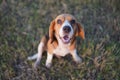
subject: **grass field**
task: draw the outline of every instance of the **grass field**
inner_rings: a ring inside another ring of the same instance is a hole
[[[0,80],[120,80],[120,4],[119,6],[120,0],[0,0]],[[58,15],[62,13],[69,13],[75,16],[80,23],[84,26],[86,37],[86,38],[83,42],[79,37],[77,43],[78,43],[78,47],[77,48],[80,56],[81,56],[83,60],[82,64],[75,65],[71,56],[66,56],[66,57],[59,60],[60,59],[54,58],[53,61],[53,65],[51,69],[46,69],[44,65],[45,65],[46,55],[43,55],[41,63],[39,68],[37,71],[33,69],[32,65],[35,61],[27,61],[27,57],[37,52],[37,47],[41,37],[48,32],[49,25],[52,20]]]

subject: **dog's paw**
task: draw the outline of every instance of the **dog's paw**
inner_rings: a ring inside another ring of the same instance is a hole
[[[40,63],[36,62],[33,64],[33,68],[36,69],[38,68],[39,64]]]
[[[75,60],[76,63],[82,63],[82,59],[79,57],[78,56]]]
[[[49,68],[51,67],[52,63],[46,63],[46,67]]]

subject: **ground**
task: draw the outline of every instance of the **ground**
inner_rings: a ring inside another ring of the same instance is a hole
[[[120,1],[118,0],[0,0],[0,80],[120,80],[120,14],[120,7],[119,5]],[[46,53],[43,54],[42,60],[38,69],[39,70],[34,70],[32,65],[35,61],[27,61],[27,57],[36,53],[38,44],[42,36],[48,32],[48,30],[50,23],[57,15],[61,14],[62,13],[68,13],[74,15],[80,23],[84,26],[86,39],[84,41],[80,38],[76,38],[78,39],[77,44],[78,42],[77,50],[78,48],[78,54],[82,57],[83,61],[81,64],[75,64],[71,56],[67,56],[61,59],[54,58],[53,61],[53,66],[49,69],[45,68]]]

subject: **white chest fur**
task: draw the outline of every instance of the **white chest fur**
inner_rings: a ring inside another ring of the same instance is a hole
[[[60,45],[53,51],[55,55],[62,56],[64,56],[70,53],[69,47],[68,46],[70,45]]]

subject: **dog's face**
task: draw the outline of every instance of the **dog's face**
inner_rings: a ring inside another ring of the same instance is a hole
[[[82,27],[81,26],[72,15],[68,14],[61,14],[63,15],[59,15],[57,18],[56,16],[56,19],[52,21],[49,29],[49,36],[52,40],[53,36],[54,36],[58,37],[56,38],[60,40],[65,44],[66,44],[70,43],[72,38],[78,36],[80,36],[83,40],[85,38],[84,35],[84,31]]]

